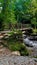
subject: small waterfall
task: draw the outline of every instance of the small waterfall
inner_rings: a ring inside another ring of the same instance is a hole
[[[34,47],[34,46],[37,47],[37,41],[30,40],[28,39],[30,38],[25,35],[23,35],[23,41],[26,45]]]

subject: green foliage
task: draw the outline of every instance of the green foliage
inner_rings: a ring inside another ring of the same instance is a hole
[[[4,22],[4,26],[8,27],[5,25],[9,25],[10,23],[15,24],[17,23],[15,18],[14,9],[14,5],[13,1],[8,0],[4,0],[2,3],[2,11],[1,12],[3,21],[1,22]],[[1,1],[0,0],[0,2],[1,2]]]
[[[32,6],[31,8],[32,3],[31,5],[31,0],[27,0],[27,1],[22,0],[20,1],[17,2],[17,0],[15,6],[16,6],[15,10],[15,14],[17,19],[17,21],[21,21],[22,18],[27,19],[29,19],[30,18],[32,14],[32,9],[31,11]],[[17,13],[16,14],[16,12],[17,12]]]
[[[3,17],[4,21],[9,23],[10,22],[14,23],[15,21],[14,11],[14,7],[12,7],[12,4],[10,0],[5,0],[7,1],[4,1],[2,13],[3,13]],[[13,9],[12,10],[12,8],[13,8]]]
[[[16,2],[15,7],[16,5],[15,11],[15,15],[18,22],[22,21],[22,19],[26,20],[30,20],[32,25],[33,22],[34,26],[36,26],[37,24],[37,11],[36,13],[37,9],[37,1],[35,0],[20,0],[22,1],[19,0],[17,1]],[[32,19],[35,18],[36,20],[36,21]],[[36,22],[36,23],[35,24],[35,22]]]
[[[37,33],[37,29],[33,29],[33,32],[34,34]]]
[[[35,56],[33,57],[37,59],[37,56]]]
[[[10,43],[10,41],[8,45],[10,50],[13,51],[19,51],[22,56],[27,55],[29,55],[29,53],[27,49],[25,48],[27,47],[22,44],[24,43],[14,42]]]
[[[7,34],[14,35],[15,34],[16,35],[17,34],[22,35],[22,31],[21,31],[17,29],[13,29],[12,31]]]
[[[2,15],[2,19],[3,21],[1,22],[4,22],[4,25],[9,25],[9,23],[14,24],[18,23],[17,22],[17,21],[20,22],[22,21],[22,19],[26,20],[30,20],[31,22],[31,24],[35,24],[34,26],[36,26],[37,22],[37,0],[10,0],[12,1],[8,0],[0,0],[0,3],[2,3],[2,9],[1,13]],[[33,21],[34,17],[36,20],[36,24],[35,23],[34,19]],[[0,17],[1,17],[1,16],[0,15]]]
[[[22,56],[27,55],[29,55],[29,53],[26,47],[23,43],[24,42],[19,41],[21,40],[18,41],[18,37],[17,36],[21,37],[22,35],[21,31],[18,30],[13,30],[15,31],[9,33],[7,33],[11,35],[10,36],[8,40],[7,38],[7,44],[8,48],[12,51],[19,51]],[[16,31],[16,34],[15,32]]]

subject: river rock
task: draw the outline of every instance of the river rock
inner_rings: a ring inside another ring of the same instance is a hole
[[[14,51],[10,54],[13,55],[20,56],[20,52],[18,51]]]
[[[0,40],[4,37],[1,35],[0,38]]]
[[[21,56],[8,56],[6,57],[0,58],[0,65],[37,65],[37,61],[36,63],[35,60],[32,58]]]

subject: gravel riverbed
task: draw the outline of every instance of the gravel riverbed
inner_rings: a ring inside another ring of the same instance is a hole
[[[0,65],[37,65],[37,58],[33,58],[26,56],[19,56],[14,55],[10,54],[12,53],[9,49],[5,48],[1,48],[0,46]]]
[[[1,57],[0,60],[0,65],[37,65],[37,59],[28,57],[20,56],[13,56],[9,55],[11,56]]]

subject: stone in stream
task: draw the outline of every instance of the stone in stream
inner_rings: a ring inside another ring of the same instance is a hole
[[[4,37],[1,35],[0,38],[0,40]]]
[[[10,35],[11,34],[4,33],[0,33],[0,40],[3,39],[8,39]]]

